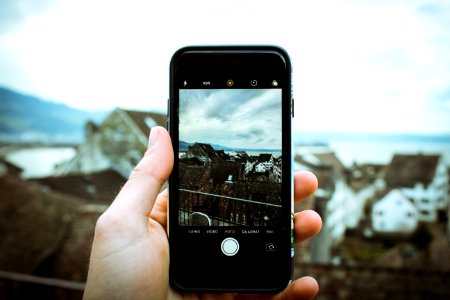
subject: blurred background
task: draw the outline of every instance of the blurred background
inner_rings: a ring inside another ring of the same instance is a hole
[[[82,295],[95,223],[98,217],[108,206],[146,149],[148,135],[152,127],[166,124],[170,56],[181,46],[198,44],[276,44],[285,48],[291,56],[294,74],[295,119],[293,124],[296,170],[310,170],[317,174],[320,184],[318,192],[298,205],[297,210],[316,209],[324,220],[323,230],[318,236],[299,246],[296,253],[294,276],[313,275],[320,283],[319,299],[450,299],[450,224],[449,220],[450,150],[450,3],[446,1],[417,0],[267,1],[194,1],[18,0],[1,0],[0,10],[0,299],[37,298],[79,299]]]

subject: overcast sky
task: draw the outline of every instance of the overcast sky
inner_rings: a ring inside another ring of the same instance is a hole
[[[171,54],[184,45],[197,44],[278,44],[290,52],[294,71],[295,118],[294,129],[304,131],[433,133],[450,133],[450,1],[400,0],[316,0],[294,1],[233,0],[225,1],[197,0],[188,1],[88,0],[0,0],[0,85],[83,109],[110,109],[117,106],[132,109],[165,111],[168,94],[168,67]]]
[[[235,148],[258,149],[270,149],[277,150],[281,149],[281,89],[236,89],[232,90],[226,89],[182,89],[180,93],[180,106],[179,110],[180,122],[180,140],[192,143],[197,142],[208,143]]]

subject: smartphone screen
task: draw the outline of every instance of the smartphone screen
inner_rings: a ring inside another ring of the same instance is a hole
[[[183,290],[200,291],[274,292],[284,288],[290,279],[292,270],[292,188],[291,117],[292,107],[290,62],[287,54],[278,47],[195,47],[183,48],[174,55],[171,64],[171,96],[169,106],[169,126],[175,154],[174,168],[169,181],[169,236],[171,260],[170,276],[173,285]]]

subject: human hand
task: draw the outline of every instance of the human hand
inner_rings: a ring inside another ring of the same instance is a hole
[[[168,194],[166,190],[158,194],[161,188],[171,172],[173,164],[173,151],[170,138],[166,130],[160,127],[156,127],[151,130],[148,149],[142,159],[134,169],[125,185],[111,205],[97,221],[91,255],[89,271],[84,295],[84,299],[231,299],[239,298],[276,299],[311,299],[318,293],[318,284],[312,277],[303,277],[293,282],[277,295],[273,295],[205,294],[181,294],[169,287],[169,248],[166,230],[167,226],[167,210]],[[321,227],[321,217],[313,211],[307,210],[294,214],[294,229],[296,242],[302,241],[318,233]],[[296,172],[294,176],[295,200],[299,200],[313,193],[317,188],[317,178],[309,172]]]

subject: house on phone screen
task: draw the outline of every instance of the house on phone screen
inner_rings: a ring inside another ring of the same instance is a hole
[[[209,144],[196,142],[189,146],[184,158],[196,158],[204,163],[208,165],[214,163],[222,163],[228,159],[228,155],[222,150],[216,150]]]
[[[107,169],[114,169],[127,178],[134,167],[139,161],[147,149],[148,139],[151,128],[155,126],[166,126],[167,120],[166,115],[152,112],[134,111],[117,108],[99,125],[89,121],[85,126],[85,140],[78,148],[74,157],[70,160],[58,166],[56,172],[57,175],[62,175],[70,173],[90,173]]]
[[[439,214],[444,214],[449,201],[449,179],[446,165],[440,155],[410,154],[395,154],[387,167],[384,178],[387,189],[399,189],[408,198],[412,200],[418,212],[418,217],[419,221],[430,222],[434,222],[438,220]]]
[[[263,153],[258,156],[258,163],[262,164],[267,170],[269,170],[273,167],[274,163],[274,158],[272,154],[267,153]]]

